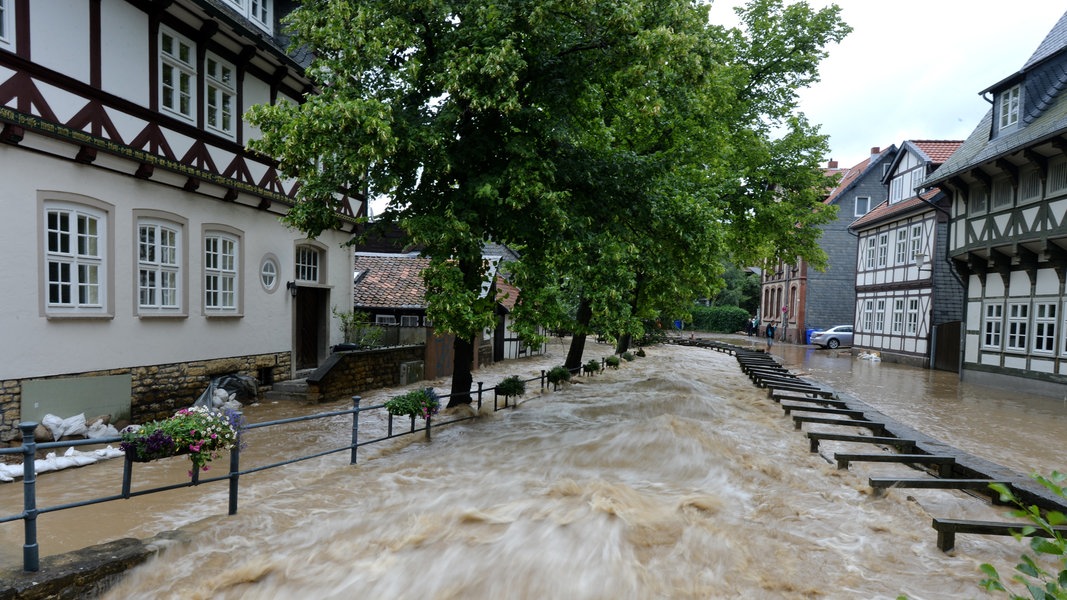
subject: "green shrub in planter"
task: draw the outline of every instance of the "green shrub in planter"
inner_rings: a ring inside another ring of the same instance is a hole
[[[497,394],[502,395],[506,398],[521,396],[525,394],[526,388],[526,382],[522,380],[517,376],[509,376],[497,384],[496,389]]]
[[[636,354],[637,357],[645,357],[646,355],[643,349],[644,348],[639,348]]]
[[[600,362],[595,359],[591,359],[583,366],[583,370],[585,373],[594,374],[600,370]]]
[[[611,355],[613,356],[609,356],[605,359],[607,366],[608,366],[614,369],[618,369],[620,365],[621,361],[619,356]]]
[[[384,405],[388,412],[395,416],[419,416],[426,419],[438,412],[440,405],[439,399],[435,391],[431,388],[426,388],[421,390],[414,390],[386,401]]]
[[[547,376],[548,381],[553,384],[554,389],[558,389],[559,385],[569,381],[571,377],[570,371],[565,366],[557,366],[548,371]]]
[[[627,351],[622,354],[622,358],[627,361],[631,361],[635,360],[635,356],[631,352]]]

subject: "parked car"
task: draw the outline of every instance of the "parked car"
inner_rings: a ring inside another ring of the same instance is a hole
[[[825,331],[813,332],[810,339],[811,344],[820,346],[826,348],[835,349],[844,346],[852,346],[853,342],[853,326],[849,325],[839,325],[831,328]]]

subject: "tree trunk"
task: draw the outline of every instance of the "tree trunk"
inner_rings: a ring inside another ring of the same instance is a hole
[[[470,391],[473,380],[472,369],[474,357],[474,346],[471,340],[465,340],[456,335],[453,348],[454,356],[453,373],[451,387],[451,395],[446,408],[450,408],[461,405],[470,405],[472,401]]]
[[[564,366],[573,372],[581,367],[588,327],[592,317],[591,304],[588,299],[582,298],[579,305],[576,317],[577,324]]]
[[[619,337],[616,349],[616,354],[621,355],[628,351],[629,346],[632,342],[632,335],[628,333],[622,335]]]

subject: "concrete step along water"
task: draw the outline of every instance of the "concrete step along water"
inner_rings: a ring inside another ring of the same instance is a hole
[[[296,372],[294,379],[276,382],[272,386],[270,390],[263,393],[263,399],[271,401],[280,400],[306,400],[308,387],[306,378],[315,371],[311,369]]]

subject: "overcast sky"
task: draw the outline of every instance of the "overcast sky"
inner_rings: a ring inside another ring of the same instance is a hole
[[[990,105],[977,93],[1018,71],[1067,9],[1067,4],[1054,0],[1014,0],[1009,2],[986,0],[836,0],[844,19],[854,30],[841,44],[829,47],[829,55],[820,68],[821,81],[801,94],[801,110],[830,137],[831,158],[848,168],[863,160],[873,147],[886,147],[910,139],[964,140],[972,132]],[[726,25],[737,25],[731,7],[743,4],[740,0],[713,0],[712,21]],[[813,7],[821,8],[832,3],[827,0],[808,0]]]

